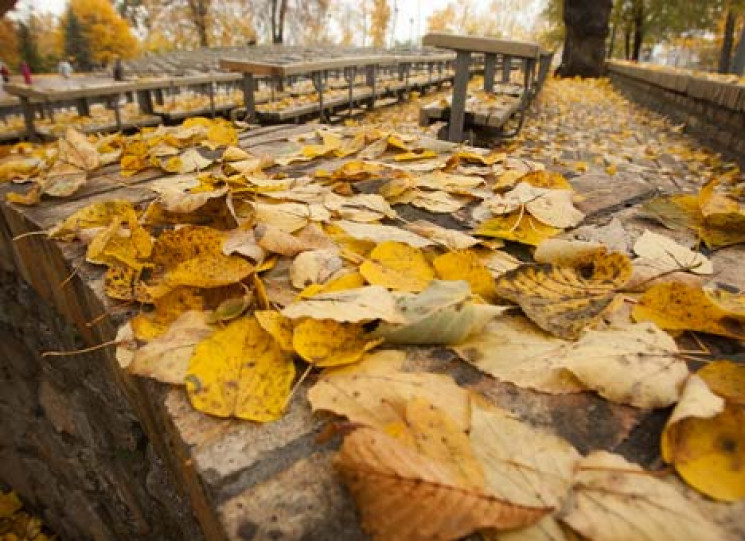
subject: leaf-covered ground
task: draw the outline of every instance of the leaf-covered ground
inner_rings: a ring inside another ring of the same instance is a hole
[[[357,502],[364,529],[379,539],[456,539],[477,531],[486,539],[570,539],[577,534],[592,539],[721,539],[743,535],[745,382],[741,340],[745,339],[745,294],[737,263],[745,237],[742,174],[659,117],[629,104],[603,81],[550,81],[519,139],[487,150],[442,143],[415,126],[418,99],[370,116],[358,125],[316,128],[263,151],[242,148],[238,128],[223,121],[191,119],[182,126],[143,131],[133,136],[86,137],[72,130],[48,149],[17,147],[0,164],[3,179],[29,186],[6,195],[13,204],[49,206],[97,185],[102,167],[118,167],[120,184],[141,182],[150,195],[138,201],[102,198],[71,213],[46,233],[52,240],[84,246],[86,263],[101,269],[109,302],[136,307],[118,331],[116,355],[123,370],[179,387],[200,415],[270,425],[296,400],[337,416],[343,441],[333,464]]]

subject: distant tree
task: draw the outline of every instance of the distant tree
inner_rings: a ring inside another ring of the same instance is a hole
[[[128,58],[136,56],[139,50],[139,43],[126,22],[116,11],[108,0],[70,0],[69,8],[63,23],[63,31],[66,54],[75,58],[79,68],[90,69],[94,64],[105,64],[111,62],[115,57]]]
[[[563,18],[566,30],[562,60],[558,73],[562,76],[598,77],[605,73],[605,41],[609,34],[609,19],[612,7],[612,0],[563,0]]]
[[[21,60],[27,63],[33,72],[38,72],[43,71],[42,59],[39,53],[38,48],[33,31],[27,22],[19,22],[17,26],[18,32],[18,51]]]
[[[14,22],[7,18],[0,18],[0,41],[3,45],[0,55],[0,61],[5,62],[10,70],[17,71],[21,60],[18,49],[18,31]]]
[[[271,14],[271,25],[272,43],[276,44],[280,44],[284,43],[284,29],[288,4],[288,0],[270,0]]]
[[[372,45],[375,47],[384,47],[387,29],[390,21],[391,10],[387,0],[373,0],[373,8],[371,18],[371,26],[370,33],[372,41]]]
[[[745,24],[743,24],[737,46],[735,52],[731,72],[741,76],[745,75]]]
[[[87,35],[84,32],[79,19],[72,7],[69,7],[63,21],[64,49],[65,56],[71,58],[80,70],[88,70],[92,69],[93,63],[90,45]]]
[[[197,31],[200,47],[209,47],[210,45],[208,34],[208,17],[210,9],[210,0],[187,0],[188,11],[191,19]]]

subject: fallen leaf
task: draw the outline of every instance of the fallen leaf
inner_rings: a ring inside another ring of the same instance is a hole
[[[745,339],[745,315],[737,317],[719,307],[701,288],[693,287],[677,282],[657,284],[648,289],[642,296],[632,310],[632,316],[637,321],[652,321],[660,327],[667,330],[684,330],[704,332],[742,340]]]
[[[306,299],[295,302],[285,307],[281,312],[283,316],[292,319],[307,317],[318,319],[329,319],[341,322],[360,322],[368,320],[380,320],[392,323],[407,323],[407,318],[397,309],[395,297],[385,288],[380,286],[368,286],[358,288],[318,294]]]
[[[535,428],[517,419],[504,410],[487,410],[473,405],[472,410],[470,439],[475,455],[484,468],[487,492],[502,500],[519,505],[560,509],[569,495],[575,465],[581,456],[573,446],[563,439],[549,432]]]
[[[131,203],[126,201],[114,200],[110,200],[91,204],[77,211],[68,217],[49,231],[50,238],[58,239],[68,241],[74,240],[81,230],[95,228],[100,228],[108,226],[114,218],[125,219],[129,212],[134,210]]]
[[[560,519],[583,537],[600,541],[616,541],[620,539],[669,539],[697,541],[726,539],[726,535],[718,527],[703,516],[694,505],[667,483],[650,475],[646,475],[640,466],[626,461],[622,456],[596,450],[578,463],[569,506]]]
[[[379,345],[383,339],[368,337],[363,325],[358,323],[342,323],[328,319],[315,319],[307,318],[295,324],[292,341],[293,347],[297,354],[310,364],[321,367],[337,366],[355,363],[361,359],[367,351]]]
[[[416,295],[400,295],[397,302],[400,313],[404,314],[407,320],[404,324],[381,323],[372,335],[384,338],[388,343],[425,345],[432,344],[458,344],[470,335],[478,332],[493,318],[503,313],[508,307],[493,306],[488,304],[477,304],[473,302],[470,289],[466,281],[447,281],[433,280],[427,289]]]
[[[543,508],[535,508],[512,505],[480,491],[461,488],[451,472],[445,467],[425,457],[388,436],[372,429],[362,428],[347,436],[334,462],[361,511],[363,528],[376,539],[403,540],[459,539],[481,528],[515,528],[535,522],[550,510]]]
[[[479,240],[460,231],[446,228],[424,220],[418,220],[407,224],[404,227],[416,234],[429,239],[436,243],[441,245],[450,250],[462,250],[470,248],[481,242]]]
[[[707,364],[697,372],[697,375],[705,381],[708,386],[715,394],[724,398],[729,402],[745,405],[745,369],[742,365],[731,361],[723,360],[719,360]]]
[[[296,288],[301,289],[313,284],[321,284],[325,282],[335,273],[343,268],[343,261],[336,251],[328,250],[312,250],[303,252],[297,255],[293,261],[289,271],[292,285]]]
[[[544,224],[534,218],[530,215],[523,212],[517,211],[507,215],[494,217],[483,221],[473,234],[489,237],[494,237],[519,242],[525,244],[536,246],[546,239],[559,234],[562,230]]]
[[[72,195],[84,186],[87,181],[87,173],[83,170],[63,162],[57,162],[47,173],[45,177],[42,177],[39,181],[42,193],[54,197],[67,197]]]
[[[253,315],[264,330],[272,336],[283,351],[291,352],[294,351],[292,343],[292,339],[293,329],[292,320],[283,316],[277,310],[256,310]]]
[[[684,361],[678,357],[678,348],[672,337],[651,323],[627,324],[622,328],[613,328],[601,330],[587,330],[578,341],[568,346],[564,365],[582,384],[609,400],[642,408],[655,408],[666,407],[678,401],[681,387],[688,376],[688,370]]]
[[[439,409],[421,397],[416,397],[406,404],[405,415],[405,426],[407,438],[397,438],[406,443],[409,438],[412,446],[422,455],[448,468],[456,481],[459,487],[477,490],[484,490],[484,473],[481,464],[474,454],[468,437],[449,416],[446,412]]]
[[[488,302],[494,302],[497,296],[493,278],[490,272],[474,252],[465,250],[456,252],[449,252],[436,257],[432,262],[438,277],[443,280],[465,280],[469,285],[472,292],[480,296]]]
[[[643,234],[634,244],[633,251],[643,259],[634,261],[634,265],[642,265],[654,268],[660,273],[664,273],[676,270],[686,270],[698,274],[713,274],[713,266],[710,260],[703,255],[677,243],[671,238],[645,230]]]
[[[435,277],[434,270],[425,258],[421,251],[406,244],[393,241],[388,241],[378,244],[370,253],[368,259],[360,266],[359,271],[370,284],[383,286],[391,289],[416,292],[424,290]]]
[[[383,350],[366,354],[360,362],[354,365],[326,370],[307,394],[314,411],[325,410],[348,418],[350,422],[373,427],[385,431],[392,425],[401,424],[406,404],[416,397],[421,397],[439,409],[448,413],[460,430],[466,431],[470,423],[470,401],[468,392],[457,385],[450,376],[423,372],[403,372],[403,364],[406,358],[406,352],[397,350]]]
[[[497,294],[520,305],[527,316],[542,328],[562,338],[577,339],[584,329],[600,319],[605,313],[613,308],[620,288],[630,279],[632,271],[631,262],[627,256],[617,253],[595,255],[576,266],[562,266],[549,264],[535,265],[527,264],[506,273],[496,280]]]
[[[194,311],[186,311],[179,316],[168,328],[165,333],[155,338],[140,348],[135,352],[131,363],[128,367],[129,372],[140,376],[149,377],[165,383],[176,385],[183,385],[191,357],[197,344],[212,334],[214,328],[207,324],[204,312]]]
[[[534,389],[550,393],[570,393],[584,391],[585,387],[566,367],[562,353],[569,342],[555,337],[542,330],[522,315],[505,315],[491,321],[481,333],[476,334],[459,344],[451,347],[460,357],[482,371],[495,377],[501,381],[512,383],[520,387]]]
[[[739,365],[718,361],[706,366],[707,372],[701,371],[689,378],[680,400],[669,420],[662,435],[661,444],[663,460],[674,465],[679,475],[691,486],[706,495],[720,501],[736,501],[745,498],[745,437],[741,428],[745,422],[745,404],[729,401],[711,391],[706,380],[710,378],[715,382],[711,387],[735,391],[735,395],[742,401],[745,395],[742,387],[734,389],[732,380],[722,378],[720,371],[734,376],[735,381],[745,381],[745,369]]]
[[[199,411],[220,417],[231,417],[260,422],[276,420],[281,416],[287,402],[295,374],[295,368],[290,358],[284,354],[271,336],[252,317],[243,317],[229,323],[225,328],[218,330],[198,344],[190,360],[185,381],[186,389],[192,406]]]
[[[79,170],[92,171],[100,167],[100,158],[98,152],[94,144],[90,143],[85,135],[71,127],[67,127],[64,138],[58,140],[58,150],[59,148],[58,160],[68,164]]]
[[[394,241],[407,244],[415,248],[421,248],[432,245],[433,242],[419,235],[397,227],[377,224],[359,223],[343,220],[333,222],[332,224],[342,229],[348,235],[354,238],[379,243],[386,241]]]
[[[575,265],[590,257],[606,253],[608,251],[604,245],[600,243],[575,240],[559,239],[551,238],[543,241],[536,248],[533,257],[536,263],[549,263],[564,266],[570,266]]]

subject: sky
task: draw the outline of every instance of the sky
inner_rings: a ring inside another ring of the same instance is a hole
[[[428,17],[435,11],[443,8],[448,4],[448,0],[389,0],[393,10],[394,3],[397,10],[395,21],[395,40],[402,42],[414,39],[418,40],[426,31]],[[67,0],[21,0],[22,5],[31,5],[35,11],[44,12],[51,12],[58,15],[62,14],[67,4]],[[468,3],[474,6],[487,6],[490,0],[459,0],[460,5]],[[533,20],[539,14],[526,12],[525,17]],[[516,0],[515,4],[520,5],[521,0]]]

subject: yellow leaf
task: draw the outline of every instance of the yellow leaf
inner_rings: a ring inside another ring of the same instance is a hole
[[[153,245],[150,236],[138,223],[134,211],[130,210],[127,216],[129,224],[129,231],[124,231],[121,226],[122,217],[115,217],[109,225],[94,237],[90,243],[86,252],[86,260],[92,263],[110,266],[121,264],[128,266],[138,271],[149,265],[147,261],[151,254]]]
[[[506,411],[499,409],[484,409],[474,404],[472,408],[470,439],[475,455],[483,466],[488,492],[503,500],[518,505],[560,508],[568,497],[576,462],[582,457],[570,443],[548,431],[538,429],[522,422]]]
[[[460,539],[482,528],[515,528],[534,523],[551,509],[517,506],[500,500],[480,490],[462,488],[457,477],[445,466],[420,454],[385,434],[368,428],[361,428],[346,437],[335,463],[360,509],[363,527],[374,539],[397,541],[428,541],[434,539]]]
[[[85,229],[103,227],[107,227],[116,216],[124,220],[130,211],[134,210],[131,203],[124,201],[105,201],[91,204],[77,211],[62,222],[50,230],[49,237],[69,241],[73,240],[79,231]]]
[[[98,168],[101,164],[99,155],[95,145],[89,142],[86,136],[73,128],[68,126],[64,138],[58,140],[58,147],[59,149],[58,160],[85,171],[91,171]]]
[[[5,197],[8,202],[29,206],[37,205],[41,199],[41,186],[36,182],[25,194],[21,194],[14,192],[7,193]]]
[[[677,282],[656,284],[645,292],[634,307],[632,313],[635,321],[652,321],[662,328],[669,330],[684,330],[697,331],[720,335],[742,340],[745,339],[745,317],[737,318],[715,304],[703,290],[697,287],[693,287]]]
[[[180,287],[171,290],[161,297],[154,299],[154,311],[141,313],[132,318],[130,322],[135,337],[141,340],[150,340],[164,333],[172,323],[184,312],[189,310],[202,311],[204,307],[204,301],[198,291],[192,288]]]
[[[739,364],[725,360],[721,360],[706,364],[703,368],[698,371],[697,375],[705,381],[710,389],[717,395],[724,398],[730,402],[745,405],[745,365]]]
[[[4,520],[12,517],[15,513],[23,508],[23,505],[16,493],[13,491],[8,492],[0,491],[0,519]],[[11,534],[7,538],[12,541]]]
[[[238,137],[236,129],[229,123],[230,122],[217,120],[210,126],[207,132],[207,139],[201,143],[214,149],[220,146],[238,145]]]
[[[214,328],[207,324],[204,312],[194,311],[186,311],[181,314],[167,329],[163,334],[150,341],[135,352],[132,361],[127,368],[130,373],[155,379],[162,382],[177,385],[183,385],[190,359],[197,344],[212,334]]]
[[[720,193],[715,190],[719,184],[719,179],[715,178],[708,182],[700,189],[698,197],[699,208],[704,217],[714,214],[723,214],[738,213],[740,210],[740,203],[734,198],[725,193]]]
[[[136,287],[140,280],[141,271],[125,265],[110,265],[107,269],[104,279],[104,290],[107,296],[114,299],[126,301],[130,301],[137,300],[137,296]]]
[[[717,213],[706,216],[698,231],[700,237],[710,249],[725,247],[745,242],[745,214],[739,213]]]
[[[700,209],[697,196],[685,194],[677,194],[665,196],[655,198],[643,204],[642,208],[647,215],[655,219],[670,229],[689,229],[697,232],[699,228],[703,223],[703,216]]]
[[[499,216],[483,221],[474,234],[489,237],[494,237],[519,242],[525,244],[536,246],[543,241],[560,233],[561,229],[552,227],[542,223],[530,215],[523,212],[516,211],[510,214]]]
[[[745,371],[742,366],[733,365],[723,369],[717,367],[700,377],[701,372],[689,378],[680,401],[668,422],[662,435],[662,454],[665,461],[673,464],[676,470],[685,481],[697,490],[715,499],[725,501],[735,501],[745,498],[745,433],[742,429],[745,418],[745,404],[727,401],[710,390],[703,378],[713,380],[715,386],[724,381],[724,391],[732,391],[732,382],[720,379],[724,374],[739,370],[735,377],[742,381]],[[736,389],[735,393],[739,398],[743,397],[743,389]],[[716,362],[709,366],[715,366],[720,363]]]
[[[383,340],[367,338],[363,325],[355,323],[342,323],[327,319],[318,320],[309,318],[303,320],[295,325],[292,342],[294,351],[309,363],[319,367],[337,366],[355,363],[363,357],[365,352],[380,344]]]
[[[206,253],[182,262],[165,273],[165,282],[170,286],[189,286],[207,288],[213,288],[232,284],[241,281],[254,271],[254,266],[244,259],[236,256],[226,256],[222,254],[212,254]]]
[[[397,300],[400,313],[405,314],[406,320],[400,324],[381,322],[372,335],[383,337],[388,343],[399,344],[454,344],[463,341],[470,335],[480,331],[491,319],[511,308],[482,304],[477,304],[473,301],[469,285],[464,280],[452,281],[433,280],[427,289],[418,294],[399,294]]]
[[[429,150],[424,150],[420,152],[406,152],[397,154],[393,157],[395,161],[408,161],[435,158],[439,155],[435,151]]]
[[[342,139],[333,133],[326,131],[318,131],[323,143],[319,145],[310,145],[303,147],[301,151],[303,156],[307,158],[313,159],[318,157],[322,157],[334,152],[342,146]]]
[[[258,310],[254,312],[254,316],[263,329],[272,336],[283,351],[293,352],[292,338],[293,330],[292,320],[283,316],[277,310]]]
[[[406,403],[416,397],[421,397],[448,414],[462,431],[468,430],[470,419],[470,400],[468,391],[458,386],[450,376],[423,372],[408,372],[403,370],[406,352],[398,350],[379,350],[365,355],[361,362],[353,365],[326,370],[309,392],[308,397],[314,410],[326,410],[347,417],[351,422],[374,427],[383,430],[402,421]]]
[[[568,190],[573,191],[573,188],[564,176],[559,173],[543,170],[530,172],[519,177],[519,181],[530,184],[536,187],[561,190]]]
[[[359,322],[379,319],[385,321],[400,323],[407,321],[403,314],[398,311],[394,297],[386,288],[379,286],[367,286],[357,288],[318,294],[307,299],[303,299],[288,305],[281,311],[284,316],[294,319],[309,317],[316,319],[330,319],[341,322]]]
[[[626,255],[618,253],[593,255],[576,266],[562,266],[549,264],[535,265],[527,264],[506,273],[496,280],[497,294],[520,305],[526,315],[543,329],[564,339],[577,339],[586,327],[597,321],[614,306],[618,291],[630,279],[632,272],[631,262]]]
[[[443,227],[425,220],[418,220],[405,225],[406,229],[421,236],[432,240],[450,250],[462,250],[473,247],[481,241],[460,231]],[[499,243],[502,241],[494,241]]]
[[[312,284],[301,291],[298,295],[301,298],[311,298],[320,294],[337,292],[360,288],[365,285],[365,280],[359,272],[355,271],[353,272],[348,272],[330,280],[324,284]]]
[[[251,317],[243,317],[229,323],[225,328],[218,330],[208,338],[199,343],[191,357],[185,381],[187,393],[193,406],[202,412],[221,417],[231,417],[260,422],[272,421],[280,418],[286,405],[295,373],[293,362],[282,352],[273,338]]]
[[[595,451],[578,462],[573,480],[572,495],[560,519],[585,538],[603,541],[639,539],[670,539],[696,541],[718,541],[727,538],[727,534],[703,515],[695,505],[673,486],[663,480],[648,474],[639,466],[629,462],[621,456],[602,451]]]
[[[407,403],[405,412],[406,426],[416,449],[420,454],[449,468],[458,486],[477,490],[484,489],[484,472],[471,447],[468,437],[448,415],[425,399],[420,397],[416,397]]]
[[[208,227],[186,226],[178,229],[164,232],[155,242],[152,259],[163,276],[164,283],[169,287],[181,285],[210,288],[227,285],[241,281],[253,272],[254,266],[241,257],[224,255],[222,249],[224,234]]]
[[[416,292],[424,290],[435,276],[434,271],[420,250],[399,242],[389,241],[380,244],[369,254],[369,258],[360,266],[359,271],[370,284],[383,286],[391,289]]]
[[[493,152],[486,154],[481,154],[471,150],[465,150],[461,149],[453,155],[456,157],[467,162],[478,163],[482,165],[489,166],[502,161],[506,158],[506,154],[501,152]]]
[[[494,302],[497,296],[493,277],[475,253],[467,250],[456,252],[448,252],[437,257],[432,262],[438,277],[444,280],[465,280],[470,285],[471,291],[489,302]]]
[[[246,160],[251,158],[252,156],[247,152],[243,149],[236,146],[228,146],[224,151],[221,157],[223,162],[236,162]]]

